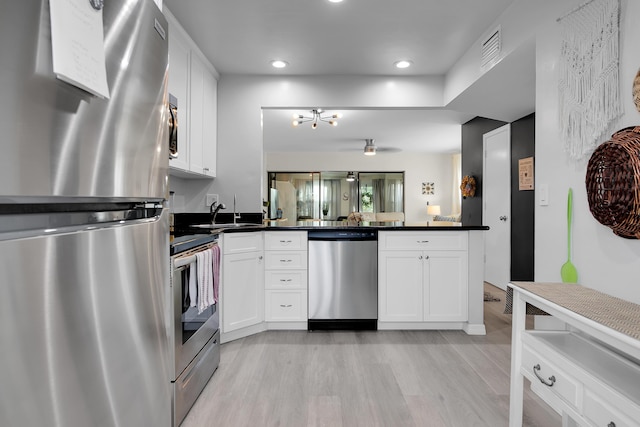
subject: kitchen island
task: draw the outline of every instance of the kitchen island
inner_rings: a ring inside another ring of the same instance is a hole
[[[459,329],[471,335],[485,335],[483,306],[484,250],[484,226],[466,226],[455,223],[356,223],[329,221],[302,221],[293,225],[271,222],[264,224],[217,224],[210,227],[210,232],[221,233],[223,254],[221,295],[222,343],[270,329],[307,329],[308,311],[308,251],[307,232],[313,230],[376,230],[378,234],[378,330],[430,329]]]

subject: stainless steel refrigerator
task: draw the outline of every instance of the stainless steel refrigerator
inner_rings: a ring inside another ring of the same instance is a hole
[[[170,426],[171,420],[170,370],[165,315],[169,276],[168,221],[166,210],[168,158],[168,120],[166,86],[168,67],[168,25],[153,0],[107,0],[103,4],[104,44],[110,100],[101,99],[56,78],[52,69],[52,47],[48,0],[5,1],[0,16],[0,95],[3,99],[0,126],[0,426]]]

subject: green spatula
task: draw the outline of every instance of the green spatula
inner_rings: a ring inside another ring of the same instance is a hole
[[[571,234],[572,212],[572,189],[570,188],[568,192],[567,211],[567,246],[568,258],[567,262],[562,265],[561,270],[561,277],[563,283],[577,283],[578,273],[576,268],[571,262]]]

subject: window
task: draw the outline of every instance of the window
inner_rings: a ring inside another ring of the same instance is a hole
[[[332,221],[344,219],[353,211],[369,212],[404,212],[404,172],[355,172],[357,179],[353,181],[346,181],[348,171],[341,172],[325,171],[322,172],[268,172],[269,192],[269,208],[266,215],[272,219],[276,219],[278,207],[282,210],[282,217],[292,223],[309,220],[327,220]]]

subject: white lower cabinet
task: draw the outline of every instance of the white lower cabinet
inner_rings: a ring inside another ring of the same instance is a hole
[[[262,241],[262,233],[231,233],[223,235],[222,287],[221,291],[222,311],[222,333],[226,334],[246,328],[261,325],[264,321],[264,252],[261,244],[255,244]]]
[[[301,321],[305,321],[307,316],[307,291],[301,290],[265,290],[265,318],[267,322],[272,321],[280,322]]]
[[[417,326],[421,323],[426,325],[430,322],[465,322],[468,318],[468,254],[466,248],[466,235],[453,232],[412,232],[391,231],[380,232],[378,261],[379,269],[379,322],[410,322]],[[447,240],[443,241],[442,233],[446,233]],[[429,250],[420,250],[426,245]]]
[[[265,318],[268,328],[306,329],[307,315],[307,235],[306,231],[276,231],[272,232],[265,232]]]
[[[424,264],[420,257],[423,252],[407,251],[384,251],[379,253],[378,263],[379,267],[379,315],[379,321],[414,321],[418,322],[423,320]]]

